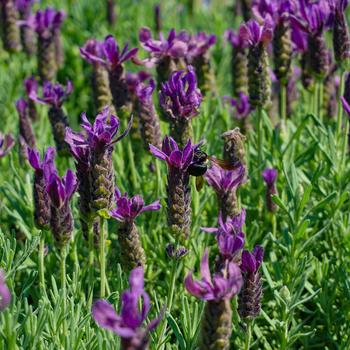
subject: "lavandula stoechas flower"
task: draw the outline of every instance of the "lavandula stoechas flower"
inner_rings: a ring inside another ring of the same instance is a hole
[[[96,323],[101,327],[115,333],[121,337],[121,350],[144,350],[148,349],[149,337],[149,333],[157,327],[163,315],[150,321],[146,327],[142,327],[150,310],[150,297],[144,289],[144,271],[142,267],[137,267],[131,271],[129,279],[130,289],[125,290],[122,294],[121,299],[121,311],[119,315],[115,311],[111,304],[104,300],[99,300],[95,302],[92,308],[92,315]],[[142,306],[140,311],[139,304],[142,299]]]
[[[269,212],[276,212],[277,208],[277,206],[273,201],[271,197],[273,195],[277,195],[277,191],[276,182],[278,173],[276,169],[272,168],[266,168],[263,172],[262,176],[266,184],[266,206]]]
[[[56,152],[54,148],[50,147],[46,150],[42,163],[40,160],[40,156],[38,151],[34,149],[28,149],[27,157],[30,164],[34,170],[33,190],[34,206],[34,222],[37,228],[43,230],[47,230],[49,227],[51,215],[51,209],[50,198],[48,194],[46,189],[50,176],[55,172],[54,161],[55,156]]]
[[[159,3],[154,6],[154,16],[155,32],[160,33],[160,32],[162,29],[162,24],[161,11],[161,7]]]
[[[299,17],[291,16],[292,25],[307,33],[307,44],[308,48],[307,61],[308,67],[311,71],[313,77],[319,80],[323,80],[327,73],[329,68],[329,57],[324,35],[325,31],[329,25],[331,12],[327,2],[323,1],[312,3],[305,0],[299,0],[298,4],[299,6]]]
[[[50,175],[46,189],[50,198],[51,205],[50,228],[59,247],[65,246],[69,241],[71,237],[73,229],[73,218],[70,206],[70,202],[77,187],[77,181],[76,177],[72,171],[69,168],[66,173],[62,178],[58,176],[56,171],[50,174]]]
[[[159,118],[154,105],[153,98],[153,93],[155,88],[155,84],[152,78],[147,85],[144,83],[139,83],[136,89],[137,101],[137,114],[139,119],[141,134],[145,150],[149,150],[149,146],[150,144],[158,148],[162,147],[161,146],[161,131],[160,127]]]
[[[240,133],[239,127],[234,129],[227,131],[221,135],[224,141],[224,148],[223,155],[224,159],[229,161],[231,164],[235,164],[239,163],[246,167],[247,163],[245,153],[245,143],[246,137]]]
[[[128,102],[129,102],[127,86],[125,79],[125,74],[124,70],[123,63],[133,58],[137,53],[138,49],[136,48],[129,50],[128,44],[121,50],[116,41],[112,35],[108,35],[102,44],[103,58],[91,55],[89,59],[94,59],[95,61],[103,64],[107,69],[109,76],[109,83],[111,91],[114,106],[117,112],[123,107],[126,107]]]
[[[227,96],[224,97],[224,101],[229,103],[230,106],[236,110],[235,114],[233,111],[234,118],[239,122],[239,126],[243,133],[246,134],[246,132],[250,129],[250,125],[248,116],[249,116],[252,110],[252,108],[250,105],[248,96],[242,92],[239,92],[236,98],[231,98]]]
[[[325,78],[323,84],[323,115],[324,115],[330,118],[334,117],[337,113],[338,103],[337,98],[340,82],[340,78],[336,74],[338,66],[334,62],[332,58],[332,54],[330,50],[329,54],[330,56],[330,67],[328,73]]]
[[[27,98],[28,107],[28,111],[30,118],[32,121],[36,121],[38,118],[38,114],[36,108],[35,101],[34,101],[30,98],[29,97],[30,95],[37,94],[38,90],[38,83],[33,75],[31,77],[24,80],[24,86]]]
[[[62,155],[67,155],[69,152],[68,147],[64,139],[65,137],[65,129],[68,125],[68,120],[64,113],[62,106],[64,102],[72,92],[73,88],[72,83],[68,80],[65,88],[59,84],[53,84],[50,82],[45,82],[43,85],[43,96],[39,97],[36,91],[32,91],[29,97],[36,102],[50,106],[48,113],[48,115],[51,125],[56,146],[58,153]]]
[[[21,39],[22,46],[27,55],[32,55],[35,51],[35,40],[34,33],[33,29],[25,25],[21,25],[20,29]],[[16,7],[19,13],[21,21],[27,21],[30,17],[32,13],[32,7],[36,0],[16,0]]]
[[[270,104],[270,90],[271,84],[268,69],[268,57],[266,48],[268,44],[272,39],[272,25],[270,19],[267,17],[262,26],[256,20],[251,20],[244,24],[240,27],[239,34],[243,40],[249,45],[248,64],[248,79],[250,103],[254,106],[265,108]]]
[[[179,145],[181,148],[185,146],[188,140],[192,138],[192,130],[191,119],[198,115],[200,105],[202,101],[202,95],[197,86],[197,81],[195,73],[192,66],[189,66],[187,71],[182,70],[173,72],[168,82],[162,84],[162,88],[159,94],[159,101],[161,106],[166,114],[170,124],[170,131],[171,135]]]
[[[225,32],[225,39],[231,44],[232,48],[231,64],[232,86],[233,96],[238,96],[239,92],[240,93],[248,94],[248,78],[247,63],[248,65],[246,50],[247,44],[242,38],[239,34],[230,29]]]
[[[28,104],[23,97],[21,98],[16,101],[16,107],[19,117],[19,134],[25,143],[25,144],[31,148],[35,148],[36,146],[36,141],[31,122],[30,117],[29,119]],[[26,146],[25,149],[22,149],[21,152],[24,156],[26,153]]]
[[[208,250],[206,250],[202,259],[200,268],[202,277],[202,281],[194,281],[191,272],[185,277],[185,286],[188,292],[196,297],[206,301],[204,311],[201,322],[201,331],[199,345],[199,350],[216,349],[230,350],[230,338],[232,331],[232,311],[230,302],[233,297],[238,294],[243,284],[243,278],[239,266],[233,262],[227,262],[223,269],[212,277],[210,272],[209,265]]]
[[[146,211],[158,211],[161,207],[159,200],[154,202],[146,206],[143,199],[139,194],[129,198],[127,193],[121,194],[118,188],[116,186],[115,194],[116,206],[110,213],[111,216],[120,222],[118,232],[118,241],[120,246],[121,254],[120,261],[124,270],[129,271],[138,266],[144,266],[146,263],[146,257],[140,239],[139,233],[134,220],[142,213]]]
[[[262,263],[264,254],[264,249],[260,246],[256,246],[251,254],[249,251],[244,250],[242,253],[242,259],[241,268],[243,275],[244,283],[238,298],[239,308],[239,313],[242,318],[254,318],[258,316],[260,312],[261,308],[262,290],[262,283],[260,274],[258,271]]]
[[[5,49],[10,52],[14,52],[19,50],[20,46],[20,38],[19,29],[17,23],[17,13],[15,5],[14,0],[0,0],[1,26],[2,26],[3,44]]]
[[[11,294],[9,289],[5,281],[5,276],[4,271],[0,269],[0,311],[2,311],[10,304],[11,300]]]
[[[40,78],[42,82],[47,81],[51,81],[56,77],[56,73],[59,66],[60,60],[56,60],[60,54],[58,51],[57,43],[59,39],[56,37],[60,35],[60,29],[65,16],[63,11],[57,11],[52,8],[47,8],[44,10],[39,10],[27,20],[27,24],[30,28],[34,29],[37,34],[38,40],[38,47],[37,51],[38,59],[38,69]]]
[[[12,135],[10,134],[3,135],[0,131],[0,159],[7,155],[10,151],[14,145],[14,140]]]
[[[340,65],[349,60],[350,56],[350,44],[349,31],[347,21],[345,15],[345,11],[348,5],[348,0],[329,0],[331,10],[334,16],[333,23],[333,41],[334,55],[336,62]]]
[[[161,87],[161,84],[166,82],[169,78],[172,72],[178,69],[182,69],[184,66],[184,60],[187,54],[188,46],[186,42],[180,38],[174,29],[171,29],[166,39],[163,34],[159,32],[159,41],[152,38],[151,30],[147,28],[141,28],[139,32],[139,39],[142,47],[151,54],[151,63],[156,63],[157,79],[157,85],[158,91]]]
[[[106,0],[106,11],[108,24],[111,26],[114,26],[116,23],[117,18],[115,8],[115,0]]]
[[[245,169],[243,165],[237,163],[237,168],[234,170],[225,170],[221,168],[214,163],[211,168],[207,170],[206,174],[204,176],[209,185],[213,188],[216,193],[219,205],[220,210],[224,221],[228,218],[233,217],[238,214],[237,188],[244,182],[245,178]]]
[[[198,85],[200,89],[204,95],[209,92],[213,90],[214,86],[214,73],[211,66],[210,61],[209,50],[216,42],[216,36],[212,34],[207,34],[204,32],[200,32],[195,35],[190,35],[188,43],[188,49],[186,57],[187,62],[193,66],[195,70],[198,81]]]
[[[187,170],[193,161],[194,151],[200,146],[196,145],[193,145],[190,140],[183,149],[179,149],[179,147],[173,138],[166,136],[163,141],[162,148],[161,150],[150,144],[150,150],[154,156],[162,160],[166,161],[168,167],[167,186],[167,209],[168,225],[172,234],[176,237],[177,241],[184,240],[189,237],[191,224],[191,204],[190,181],[190,176]]]

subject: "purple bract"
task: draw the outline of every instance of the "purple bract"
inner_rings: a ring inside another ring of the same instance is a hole
[[[264,249],[260,246],[256,246],[251,254],[249,251],[245,250],[242,253],[242,259],[241,268],[242,272],[256,273],[260,267],[262,263],[264,255]]]
[[[273,186],[277,178],[278,172],[276,169],[272,168],[267,168],[263,171],[262,175],[265,182],[268,186]]]
[[[5,282],[5,275],[3,271],[3,270],[0,269],[0,311],[4,310],[10,303],[11,301],[11,295],[10,291]]]
[[[267,17],[263,25],[259,24],[256,20],[250,20],[246,23],[242,25],[239,30],[239,34],[244,42],[245,42],[250,46],[256,46],[260,44],[266,45],[272,40],[273,32],[273,26],[271,20]]]
[[[3,135],[0,131],[0,158],[1,158],[8,154],[11,149],[14,145],[14,140],[11,134],[9,134]]]

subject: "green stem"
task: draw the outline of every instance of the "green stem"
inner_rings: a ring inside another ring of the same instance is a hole
[[[340,172],[339,170],[340,177],[340,179],[344,170],[345,165],[346,155],[348,147],[348,143],[349,125],[349,121],[347,120],[345,120],[345,127],[343,137],[342,148],[340,164]]]
[[[323,122],[323,92],[324,88],[323,81],[319,81],[317,85],[318,85],[318,113],[320,121]]]
[[[272,231],[273,237],[276,237],[277,225],[276,215],[273,212],[272,215],[271,219],[272,223]]]
[[[131,140],[129,140],[128,145],[128,154],[130,165],[131,179],[132,185],[135,191],[137,190],[137,176],[135,164],[134,159],[134,154],[132,148]]]
[[[252,321],[250,320],[247,321],[247,326],[245,340],[245,344],[244,348],[245,350],[249,350],[250,348],[251,341],[252,329]]]
[[[286,90],[286,85],[284,84],[281,85],[280,94],[280,114],[282,122],[283,124],[286,120],[287,116],[287,107]]]
[[[100,263],[100,297],[103,298],[105,297],[105,287],[106,283],[105,266],[105,238],[106,240],[105,233],[105,229],[104,227],[105,223],[105,219],[101,216],[100,227],[101,232],[100,235],[99,247]]]
[[[93,297],[94,273],[94,238],[93,225],[91,219],[88,223],[88,244],[89,250],[88,275],[89,287],[91,291],[89,301],[89,305],[93,304],[92,303]]]
[[[263,156],[263,137],[262,116],[262,107],[258,106],[260,107],[257,107],[257,140],[258,146],[257,144],[258,150],[258,170],[259,172],[262,168]]]
[[[66,264],[67,250],[67,246],[63,246],[61,249],[61,277],[62,301],[63,299],[63,312],[64,316],[63,321],[63,336],[64,340],[67,335],[67,327],[66,318],[67,310],[67,306],[66,299],[67,301],[66,281]]]
[[[44,261],[45,241],[45,232],[46,231],[42,230],[40,239],[39,250],[39,264],[38,268],[39,272],[39,283],[41,292],[41,296],[46,295],[45,274],[44,265]]]
[[[342,104],[340,98],[343,94],[344,88],[344,79],[345,75],[343,69],[341,69],[340,74],[340,82],[339,89],[338,102],[337,119],[336,134],[337,144],[340,145],[341,139],[341,129],[342,125],[343,111]]]

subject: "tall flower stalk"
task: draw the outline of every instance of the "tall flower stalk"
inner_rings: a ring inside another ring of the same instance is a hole
[[[36,107],[35,101],[28,96],[37,94],[38,90],[38,83],[33,75],[31,77],[24,80],[24,86],[27,98],[28,108],[28,110],[29,116],[32,121],[37,121],[39,116],[37,112]]]
[[[35,148],[36,146],[36,141],[31,122],[30,117],[29,119],[28,104],[23,97],[21,98],[16,101],[16,107],[19,117],[19,133],[20,137],[24,140],[25,144],[31,148]],[[22,150],[22,154],[26,154],[26,150]]]
[[[224,159],[229,161],[232,164],[236,164],[240,163],[247,169],[247,163],[245,147],[246,136],[242,135],[239,128],[232,129],[234,130],[229,130],[222,134],[222,138],[224,141],[224,146],[223,155]]]
[[[201,323],[201,331],[199,345],[200,350],[217,349],[230,350],[230,338],[232,331],[232,311],[230,302],[233,297],[238,294],[243,284],[243,280],[239,266],[233,262],[227,262],[223,268],[212,277],[209,268],[209,258],[208,250],[206,250],[202,259],[200,268],[202,277],[202,281],[194,281],[191,273],[188,274],[185,280],[185,286],[189,293],[200,299],[206,301]]]
[[[12,52],[17,52],[20,48],[20,37],[19,30],[17,24],[17,12],[14,0],[0,0],[1,18],[1,26],[3,37],[3,41],[4,47],[7,51]]]
[[[63,110],[62,106],[64,102],[72,92],[73,88],[72,83],[68,80],[65,88],[59,84],[53,84],[50,82],[45,82],[43,85],[42,97],[38,96],[37,91],[33,90],[29,96],[32,100],[38,103],[48,105],[50,106],[48,113],[57,150],[60,155],[65,156],[69,154],[68,146],[64,140],[65,136],[65,130],[68,125],[68,120]]]
[[[161,150],[150,144],[150,150],[154,156],[166,162],[168,167],[167,186],[167,209],[168,225],[172,234],[178,242],[186,240],[190,236],[191,218],[192,214],[191,205],[190,182],[190,176],[187,170],[193,161],[194,153],[199,146],[200,145],[193,145],[190,140],[182,150],[173,138],[166,136],[163,142],[162,148]]]
[[[142,213],[148,211],[158,211],[161,207],[159,200],[156,201],[149,205],[145,205],[143,198],[139,194],[130,198],[127,193],[121,194],[118,188],[116,187],[115,195],[116,199],[116,207],[110,213],[111,216],[120,222],[118,230],[118,241],[120,246],[121,254],[120,260],[122,266],[125,271],[129,271],[138,266],[145,266],[146,262],[146,257],[142,246],[137,228],[134,220]]]
[[[162,84],[162,88],[159,94],[159,98],[160,104],[164,111],[170,123],[170,134],[182,149],[192,137],[192,126],[191,122],[193,117],[197,116],[199,112],[199,108],[202,101],[202,95],[197,86],[197,82],[196,75],[192,66],[189,66],[187,71],[182,70],[173,72],[168,82]]]

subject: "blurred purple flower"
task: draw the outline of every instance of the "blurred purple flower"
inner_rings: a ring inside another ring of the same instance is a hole
[[[137,94],[137,90],[140,84],[146,81],[151,78],[151,74],[147,72],[143,71],[140,71],[136,73],[127,73],[125,79],[127,85],[128,91],[131,96],[135,96]]]
[[[227,263],[224,270],[220,273],[215,273],[212,279],[210,272],[209,267],[208,249],[206,250],[202,259],[200,269],[202,277],[201,281],[193,281],[192,271],[185,277],[185,286],[188,292],[196,297],[206,301],[210,301],[212,300],[219,301],[229,299],[238,294],[243,284],[243,280],[239,266],[232,262]]]
[[[264,180],[268,187],[274,185],[275,182],[278,174],[278,172],[276,169],[272,168],[266,168],[263,172],[263,174],[262,175]]]
[[[36,102],[43,104],[49,105],[56,108],[60,108],[64,102],[73,91],[73,87],[72,82],[68,80],[65,88],[59,84],[54,84],[50,82],[44,82],[43,87],[43,97],[39,97],[37,93],[33,88],[30,93],[29,98]]]
[[[238,120],[241,120],[245,118],[251,113],[252,109],[252,108],[249,103],[249,96],[248,96],[242,92],[239,92],[237,98],[231,98],[227,96],[224,97],[224,101],[228,102],[232,107],[235,107],[237,114],[235,115]]]
[[[231,29],[227,29],[224,34],[224,39],[228,41],[232,46],[234,48],[242,50],[248,46],[248,42],[245,40],[243,40],[243,37],[238,33],[240,32],[235,32]]]
[[[262,43],[265,47],[272,39],[273,35],[273,27],[271,19],[267,17],[265,20],[263,25],[259,24],[256,20],[249,20],[248,22],[241,25],[239,30],[239,34],[242,40],[250,46],[256,46]]]
[[[122,305],[120,314],[118,315],[110,303],[104,300],[99,300],[95,302],[92,308],[92,315],[95,321],[99,326],[115,333],[123,339],[129,339],[133,338],[133,341],[148,342],[148,333],[157,327],[162,317],[162,315],[150,322],[145,329],[141,328],[150,310],[150,300],[149,296],[144,289],[144,274],[143,267],[137,267],[131,271],[129,279],[130,289],[124,291],[121,297]],[[141,299],[143,301],[141,311],[139,308],[139,303]]]
[[[242,257],[241,268],[242,272],[255,273],[257,272],[261,265],[263,260],[264,254],[264,249],[260,246],[256,246],[251,254],[249,251],[245,250],[242,253]]]
[[[158,211],[161,207],[160,201],[158,200],[146,206],[143,199],[140,195],[136,195],[130,198],[128,196],[128,192],[121,195],[120,191],[117,186],[115,189],[116,208],[112,209],[110,215],[119,221],[123,222],[126,221],[133,221],[137,216],[146,211]]]
[[[11,134],[7,134],[5,135],[0,132],[0,158],[6,156],[14,145],[14,140],[12,135]]]
[[[24,80],[24,85],[26,92],[26,93],[28,97],[31,95],[37,94],[38,88],[38,83],[33,75],[29,78]]]
[[[27,158],[30,164],[35,171],[41,173],[47,183],[48,183],[49,180],[51,175],[56,173],[57,171],[54,164],[54,160],[56,155],[56,150],[52,147],[48,147],[44,155],[44,157],[42,161],[40,159],[40,155],[38,151],[39,150],[28,148],[27,153]]]
[[[185,55],[189,58],[190,62],[195,58],[205,55],[212,46],[215,45],[216,41],[216,36],[213,34],[208,34],[204,32],[200,32],[198,33],[189,37],[187,55]]]
[[[80,48],[80,53],[83,58],[88,62],[91,64],[102,63],[104,57],[103,44],[103,43],[97,40],[93,39],[88,39],[90,40],[87,40],[83,47]]]
[[[4,271],[0,269],[0,311],[2,311],[10,304],[11,300],[11,295],[10,291],[5,282],[5,276]]]
[[[37,0],[16,0],[15,2],[17,10],[22,13],[26,13],[26,12],[30,11],[31,8],[36,1],[37,3]]]
[[[162,83],[162,87],[159,96],[160,105],[169,116],[171,118],[177,119],[178,118],[183,118],[190,119],[198,114],[198,109],[202,101],[202,95],[197,86],[197,82],[196,75],[192,66],[188,66],[188,71],[187,72],[183,70],[173,72],[168,82]]]

